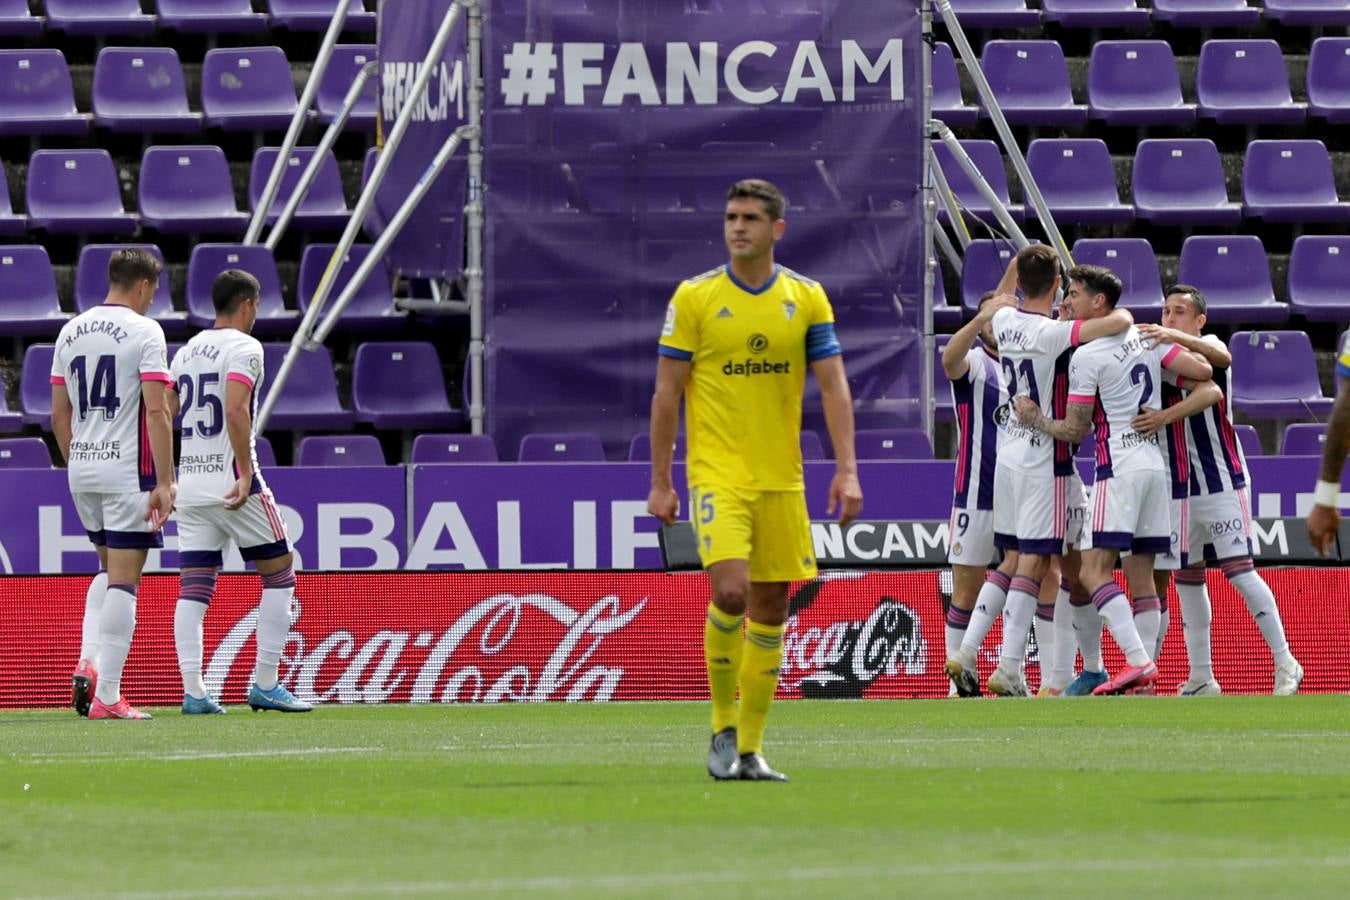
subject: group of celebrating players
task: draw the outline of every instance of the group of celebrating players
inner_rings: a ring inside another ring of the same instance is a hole
[[[135,630],[137,590],[149,549],[163,547],[162,528],[172,512],[177,521],[181,575],[174,620],[175,643],[184,685],[183,714],[219,714],[225,711],[208,692],[202,678],[203,622],[227,548],[232,541],[259,572],[263,586],[256,627],[257,660],[248,702],[252,708],[304,713],[312,708],[277,682],[280,655],[289,634],[295,579],[286,525],[257,465],[252,426],[264,375],[262,345],[250,334],[258,313],[260,286],[253,276],[241,270],[224,270],[213,283],[214,327],[197,333],[169,362],[162,327],[146,316],[158,288],[163,264],[146,250],[128,248],[113,253],[109,265],[109,292],[104,303],[70,320],[58,335],[51,371],[53,432],[65,461],[74,504],[99,557],[100,569],[87,590],[79,662],[72,676],[72,703],[77,712],[92,719],[149,719],[121,695],[122,674]],[[180,468],[175,473],[172,428],[182,410]]]
[[[1222,694],[1211,663],[1211,612],[1205,577],[1206,561],[1214,561],[1245,603],[1274,657],[1273,694],[1295,694],[1304,673],[1291,653],[1273,593],[1254,567],[1248,473],[1232,422],[1230,354],[1220,338],[1202,334],[1207,304],[1197,287],[1178,284],[1167,289],[1161,325],[1135,325],[1128,310],[1115,308],[1123,289],[1120,279],[1104,267],[1080,265],[1063,272],[1059,256],[1046,245],[1029,245],[1015,256],[998,287],[984,296],[977,316],[953,336],[942,357],[956,407],[959,438],[950,539],[954,589],[946,620],[946,670],[959,696],[980,695],[976,656],[996,616],[1004,616],[1000,661],[985,685],[996,696],[1029,696],[1023,660],[1034,619],[1040,663],[1039,696],[1151,692],[1170,616],[1166,602],[1169,575],[1175,571],[1190,673],[1177,692],[1185,697]],[[1095,441],[1095,476],[1089,496],[1074,465],[1077,445],[1091,433]],[[1127,663],[1112,676],[1102,664],[1101,623],[1105,622]],[[1132,599],[1127,598],[1112,576],[1118,560]],[[990,574],[997,549],[1004,559]]]

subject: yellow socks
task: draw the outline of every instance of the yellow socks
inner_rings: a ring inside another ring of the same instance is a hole
[[[782,642],[784,625],[769,625],[747,620],[745,647],[740,669],[741,704],[737,735],[739,753],[760,753],[767,714],[778,684],[783,653]]]
[[[726,728],[737,726],[737,682],[741,667],[744,644],[741,626],[744,616],[731,616],[710,603],[705,626],[705,657],[712,702],[712,729],[715,734]]]

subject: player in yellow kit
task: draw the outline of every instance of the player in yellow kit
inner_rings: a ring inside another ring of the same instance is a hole
[[[714,779],[787,780],[768,766],[761,752],[765,720],[778,683],[790,582],[817,575],[805,497],[800,447],[801,401],[808,364],[818,380],[837,464],[829,493],[829,512],[845,523],[859,514],[862,501],[855,456],[852,403],[829,302],[821,285],[775,263],[773,250],[785,230],[783,194],[763,180],[744,180],[731,186],[723,222],[730,263],[680,283],[669,305],[659,345],[657,380],[651,413],[652,484],[647,511],[667,524],[673,524],[679,509],[670,473],[681,395],[686,405],[690,515],[712,590],[704,638],[712,705],[712,741],[707,768]]]

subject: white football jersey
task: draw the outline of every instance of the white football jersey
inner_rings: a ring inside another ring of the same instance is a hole
[[[1162,404],[1162,368],[1182,351],[1177,345],[1147,346],[1133,326],[1125,332],[1089,342],[1076,352],[1070,367],[1070,402],[1092,403],[1096,451],[1096,476],[1098,480],[1129,471],[1166,471],[1157,433],[1146,436],[1134,430],[1130,423],[1143,407],[1158,409]]]
[[[251,388],[250,413],[255,420],[264,375],[262,345],[254,337],[232,328],[215,328],[200,332],[175,354],[171,371],[179,396],[181,408],[181,449],[180,453],[178,506],[219,506],[238,477],[235,453],[230,441],[225,419],[226,386],[229,381],[237,381]],[[249,435],[249,448],[254,476],[250,493],[259,493],[267,488],[258,465],[253,435]]]
[[[1191,496],[1203,496],[1241,489],[1248,484],[1245,458],[1235,431],[1232,415],[1232,370],[1215,368],[1212,379],[1224,394],[1217,404],[1186,420],[1186,434],[1190,465]],[[1214,346],[1227,347],[1216,335],[1205,335],[1200,339]]]
[[[62,328],[55,344],[51,373],[52,384],[64,384],[73,409],[68,478],[71,492],[132,493],[152,490],[157,482],[147,428],[141,381],[171,382],[166,361],[166,344],[161,325],[123,305],[103,304],[75,317]]]
[[[1069,364],[1076,346],[1081,322],[1059,321],[1040,314],[1005,308],[995,313],[992,324],[998,345],[1003,381],[1008,397],[1028,396],[1038,403],[1044,415],[1052,419],[1063,419],[1067,409]],[[1054,440],[1038,429],[1021,425],[1010,405],[1001,423],[1007,439],[998,448],[1000,463],[1019,469],[1044,472],[1052,468],[1055,475],[1073,474],[1073,449],[1067,442]]]

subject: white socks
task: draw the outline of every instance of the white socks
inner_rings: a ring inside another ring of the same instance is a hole
[[[1255,570],[1254,562],[1248,557],[1241,560],[1228,561],[1222,564],[1222,570],[1232,586],[1242,595],[1249,611],[1270,649],[1276,666],[1281,667],[1291,666],[1295,659],[1291,654],[1276,601],[1272,591]]]
[[[1150,655],[1154,654],[1159,642],[1159,636],[1161,628],[1161,601],[1157,594],[1135,598],[1133,605],[1133,617],[1135,626],[1144,648]]]
[[[1036,609],[1040,585],[1034,580],[1026,576],[1016,575],[1011,580],[1005,611],[1004,631],[1000,665],[1004,665],[1006,669],[1015,671],[1020,669],[1025,658],[1026,647]]]
[[[255,682],[264,692],[277,686],[280,655],[288,636],[291,623],[290,608],[295,586],[295,577],[292,569],[288,568],[279,573],[262,576],[264,587],[259,608],[256,634],[257,652],[255,675]]]
[[[1151,660],[1136,629],[1130,605],[1118,585],[1113,581],[1109,581],[1094,591],[1092,597],[1093,603],[1106,623],[1119,648],[1125,656],[1129,667],[1146,665]]]
[[[174,626],[175,644],[185,693],[197,699],[205,698],[207,692],[201,674],[203,647],[202,625],[208,606],[195,600],[179,598],[175,609]]]
[[[107,571],[100,571],[92,580],[87,590],[81,637],[80,660],[89,660],[96,668],[98,663],[100,619],[108,583]]]
[[[1077,648],[1083,659],[1083,671],[1104,672],[1104,665],[1102,659],[1102,620],[1096,608],[1087,595],[1074,595],[1080,599],[1082,603],[1074,603],[1071,597],[1072,625],[1076,638]]]
[[[1010,577],[999,571],[993,571],[988,577],[977,596],[975,608],[971,611],[969,623],[962,638],[959,650],[976,656],[994,621],[1002,615],[1006,602],[1007,594],[1010,584]]]
[[[1188,570],[1178,571],[1175,581],[1183,622],[1183,630],[1189,665],[1189,681],[1198,683],[1212,680],[1214,676],[1213,670],[1211,638],[1212,609],[1205,582],[1204,570],[1200,569],[1197,575]]]
[[[99,625],[99,653],[96,667],[98,674],[96,698],[107,706],[115,705],[121,697],[120,686],[123,668],[129,652],[136,621],[136,586],[128,583],[108,583]]]

